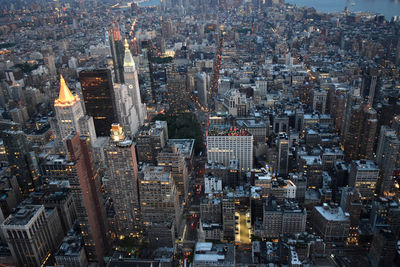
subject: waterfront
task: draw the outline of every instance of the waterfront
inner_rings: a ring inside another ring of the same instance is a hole
[[[382,14],[389,20],[394,16],[400,16],[400,1],[398,0],[339,0],[286,0],[285,3],[295,4],[297,6],[302,7],[300,6],[314,7],[316,10],[324,12],[338,12],[343,11],[346,6],[348,6],[349,10],[353,12],[366,12]]]

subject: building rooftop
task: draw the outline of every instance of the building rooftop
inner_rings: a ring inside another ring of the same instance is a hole
[[[185,158],[189,157],[193,154],[193,150],[195,139],[169,139],[168,141],[168,145],[175,145],[182,153]]]
[[[251,136],[251,132],[250,134],[247,130],[243,129],[234,128],[230,128],[230,129],[225,131],[211,130],[207,132],[207,135],[210,136]]]
[[[352,162],[357,166],[358,170],[373,170],[378,171],[379,169],[377,165],[371,160],[356,160]]]
[[[324,203],[323,206],[316,206],[315,208],[319,214],[320,213],[326,220],[331,221],[345,221],[349,220],[349,214],[343,211],[341,207],[333,207],[335,208],[330,207],[327,203]]]
[[[43,205],[22,205],[17,208],[16,212],[10,215],[3,223],[4,225],[13,226],[24,226],[28,224],[35,216],[41,209],[45,209]]]

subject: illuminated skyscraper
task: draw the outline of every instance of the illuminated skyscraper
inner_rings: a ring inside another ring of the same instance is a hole
[[[84,113],[83,107],[80,99],[78,95],[73,95],[69,89],[63,77],[61,75],[60,82],[60,88],[59,97],[54,102],[55,111],[57,120],[58,128],[58,132],[55,137],[64,144],[67,136],[74,132],[78,132],[82,135],[89,137],[92,144],[96,138],[95,129],[92,117],[88,116]]]
[[[188,186],[189,181],[188,172],[184,156],[178,146],[172,145],[168,145],[158,154],[157,158],[158,166],[163,166],[167,171],[171,172],[175,184],[177,188],[178,193],[180,197],[180,200],[186,199],[188,191]]]
[[[139,120],[139,124],[142,126],[146,118],[146,114],[145,107],[141,100],[141,98],[138,77],[138,72],[135,63],[131,54],[127,40],[125,40],[125,53],[123,66],[124,68],[124,73],[125,83],[128,87],[128,93],[131,97],[134,106]]]
[[[127,236],[132,235],[138,235],[140,230],[139,225],[139,207],[138,184],[138,169],[136,157],[135,146],[132,141],[125,137],[122,128],[119,124],[113,124],[111,130],[111,137],[108,146],[104,148],[108,173],[108,179],[104,182],[105,186],[105,190],[109,193],[112,199],[117,218],[118,230],[119,234]]]
[[[115,123],[117,119],[116,116],[115,100],[111,74],[110,70],[106,69],[98,69],[94,70],[84,70],[79,73],[79,79],[81,84],[86,112],[89,116],[93,117],[94,124],[97,136],[109,136],[109,133],[112,123]]]

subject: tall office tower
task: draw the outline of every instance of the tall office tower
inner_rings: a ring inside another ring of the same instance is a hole
[[[119,27],[117,23],[113,23],[111,28],[109,31],[109,37],[110,45],[114,68],[115,82],[118,83],[123,83],[124,81],[123,67],[124,55],[124,48]]]
[[[146,112],[145,107],[141,100],[140,89],[138,79],[138,74],[135,63],[131,54],[127,40],[125,40],[125,51],[123,67],[124,67],[124,75],[125,83],[128,87],[128,92],[132,99],[132,101],[139,119],[140,126],[143,125],[146,118]]]
[[[137,132],[139,128],[139,118],[134,105],[133,106],[133,101],[132,97],[128,94],[128,86],[124,84],[114,84],[114,92],[115,96],[116,108],[117,121],[119,122],[127,136],[134,136]]]
[[[188,192],[189,182],[188,172],[186,164],[185,159],[182,152],[178,146],[172,145],[168,145],[158,154],[157,158],[158,166],[161,166],[165,168],[165,170],[171,172],[175,184],[181,201],[186,200]]]
[[[92,144],[96,139],[95,126],[94,128],[93,118],[84,114],[83,106],[80,99],[77,95],[74,96],[70,91],[63,77],[61,75],[60,80],[60,90],[58,99],[54,100],[54,105],[58,127],[59,132],[56,138],[65,145],[65,140],[70,134],[74,132],[78,132],[82,135],[89,137]]]
[[[54,54],[52,47],[43,47],[41,51],[43,55],[43,60],[44,58],[45,65],[49,71],[49,73],[50,75],[55,77],[57,74],[55,63]]]
[[[373,198],[378,180],[379,174],[379,169],[377,165],[373,161],[369,160],[353,160],[350,167],[349,182],[349,186],[354,187],[359,191],[361,195],[363,200],[365,199],[369,200]]]
[[[196,87],[198,94],[198,98],[201,105],[205,108],[207,108],[208,91],[207,88],[207,77],[206,73],[202,72],[200,73],[198,73],[196,77]]]
[[[207,159],[209,163],[220,163],[227,167],[229,166],[230,160],[235,159],[239,161],[239,171],[250,171],[253,167],[253,136],[249,134],[246,130],[236,129],[237,128],[231,129],[227,131],[208,131],[207,138]]]
[[[22,194],[26,196],[34,189],[34,181],[37,177],[33,176],[35,167],[34,165],[35,161],[34,155],[31,149],[31,146],[24,132],[22,131],[17,131],[5,130],[1,132],[1,137],[3,141],[4,146],[8,161],[11,167],[11,173],[16,176],[18,184],[20,188]]]
[[[356,188],[349,187],[344,187],[342,192],[340,205],[343,211],[350,214],[350,224],[349,235],[346,244],[349,245],[358,245],[358,236],[359,238],[358,230],[362,206],[361,199],[361,195]]]
[[[18,266],[45,266],[51,254],[58,246],[60,241],[57,237],[59,233],[62,233],[61,225],[55,209],[47,209],[42,205],[22,205],[17,208],[15,213],[10,215],[1,225],[1,229],[11,251],[12,255]]]
[[[324,114],[326,113],[327,105],[327,91],[324,89],[313,89],[312,92],[312,104],[313,110],[319,112],[320,114]]]
[[[157,121],[152,123],[150,123],[145,125],[140,129],[136,139],[136,143],[138,154],[138,161],[143,162],[150,163],[156,165],[157,163],[156,159],[159,152],[164,148],[168,141],[168,133],[167,122],[163,121]]]
[[[358,159],[362,158],[367,159],[372,159],[373,157],[375,138],[376,130],[378,121],[377,120],[377,114],[375,110],[365,103],[360,103],[362,104],[357,104],[350,107],[346,110],[344,125],[345,128],[343,132],[342,138],[342,142],[344,149],[345,157],[348,159]]]
[[[179,229],[180,223],[180,213],[181,213],[177,191],[174,181],[170,172],[163,167],[155,167],[146,165],[143,169],[143,177],[140,177],[139,186],[141,217],[144,225],[148,225],[167,222],[175,222],[176,228]]]
[[[369,68],[363,71],[363,74],[361,86],[361,97],[362,97],[367,101],[370,106],[372,106],[376,92],[376,88],[378,79],[378,70]]]
[[[83,98],[87,115],[93,117],[93,120],[97,136],[109,136],[109,132],[111,128],[112,123],[115,123],[117,119],[116,112],[114,91],[112,81],[111,72],[107,69],[97,69],[95,70],[82,70],[79,74],[79,80],[81,84]]]
[[[174,64],[166,68],[166,74],[168,95],[167,97],[169,106],[169,110],[176,113],[185,110],[187,110],[189,101],[190,103],[189,93],[186,86],[187,75],[183,72]]]
[[[235,201],[233,193],[230,192],[225,194],[222,200],[222,211],[223,231],[223,235],[225,239],[228,239],[233,240],[235,236]]]
[[[383,194],[390,191],[393,185],[392,181],[395,170],[400,168],[400,141],[396,134],[394,130],[387,126],[381,126],[380,135],[376,155],[376,161],[381,171],[381,178],[380,193]]]
[[[135,146],[132,141],[125,137],[122,128],[119,124],[113,124],[111,130],[111,137],[108,145],[104,149],[106,159],[108,179],[104,180],[105,189],[111,196],[117,218],[118,234],[126,236],[138,236],[140,232],[138,184],[138,168],[136,158]]]
[[[277,138],[278,154],[278,168],[279,176],[281,176],[286,177],[288,173],[289,157],[289,139],[287,134],[285,133],[280,133],[278,139]]]
[[[104,265],[103,258],[108,247],[106,233],[107,235],[107,228],[106,217],[101,190],[101,182],[94,161],[90,143],[87,137],[81,137],[77,134],[73,135],[71,134],[66,140],[68,152],[69,160],[75,163],[75,168],[81,191],[81,200],[83,203],[78,210],[78,219],[80,223],[83,237],[90,261],[97,261],[101,266]],[[85,210],[82,210],[83,206]]]

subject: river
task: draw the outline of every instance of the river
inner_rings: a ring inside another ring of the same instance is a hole
[[[400,0],[285,0],[285,3],[295,4],[297,6],[301,6],[314,7],[316,10],[324,12],[334,12],[343,11],[346,6],[348,6],[349,10],[353,12],[357,12],[358,11],[374,13],[383,14],[386,18],[388,20],[395,16],[400,16]]]

